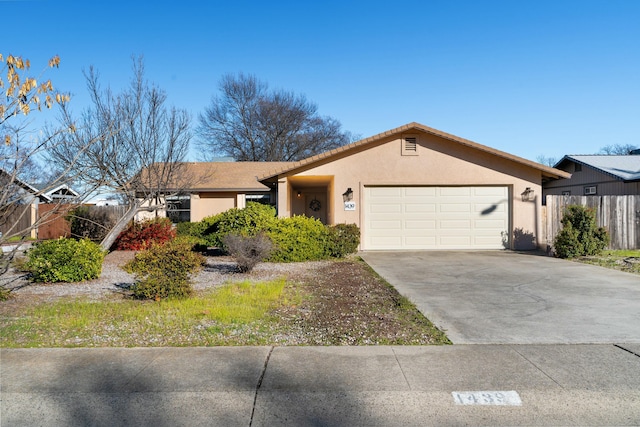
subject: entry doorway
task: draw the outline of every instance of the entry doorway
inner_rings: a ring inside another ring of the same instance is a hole
[[[324,224],[327,224],[327,195],[326,191],[303,189],[294,192],[294,199],[292,205],[292,215],[303,215],[316,218]]]

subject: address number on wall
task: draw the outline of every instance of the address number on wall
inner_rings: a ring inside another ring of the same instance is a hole
[[[344,210],[347,211],[355,211],[356,209],[356,203],[353,201],[347,201],[349,202],[344,202]]]

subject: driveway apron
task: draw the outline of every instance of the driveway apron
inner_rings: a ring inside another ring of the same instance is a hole
[[[640,276],[613,270],[545,256],[504,251],[405,251],[383,252],[361,252],[361,257],[379,274],[416,305],[421,312],[437,326],[445,331],[454,344],[519,344],[640,343]]]

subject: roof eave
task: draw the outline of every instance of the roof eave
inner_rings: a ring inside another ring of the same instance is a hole
[[[267,182],[278,178],[284,175],[288,175],[310,167],[318,162],[345,152],[354,150],[364,145],[367,145],[391,136],[413,130],[417,130],[459,143],[468,147],[492,154],[502,158],[529,166],[542,172],[543,176],[553,179],[570,178],[571,174],[567,172],[519,157],[445,132],[414,122],[407,124],[384,132],[326,152],[295,162],[290,168],[284,168],[269,175],[265,175],[258,179],[261,182]]]

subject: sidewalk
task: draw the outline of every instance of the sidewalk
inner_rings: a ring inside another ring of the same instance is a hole
[[[464,345],[421,347],[274,347],[43,349],[0,349],[0,426],[273,426],[277,425],[306,426],[541,425],[640,425],[640,344],[625,345]]]

